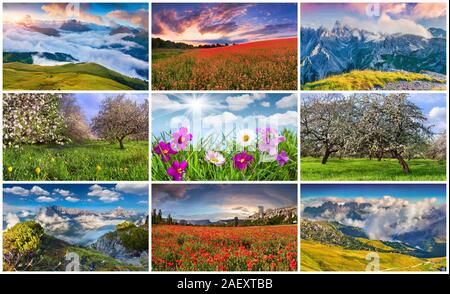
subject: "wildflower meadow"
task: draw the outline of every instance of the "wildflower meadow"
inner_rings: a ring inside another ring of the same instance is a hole
[[[144,94],[135,99],[125,95],[101,94],[100,102],[89,94],[5,94],[3,98],[3,174],[4,180],[39,180],[52,181],[75,180],[148,180],[148,103]]]
[[[260,129],[244,129],[239,131],[235,139],[225,139],[224,145],[228,147],[219,151],[205,146],[214,146],[209,142],[212,138],[208,138],[194,146],[191,142],[193,137],[186,127],[181,127],[177,132],[164,134],[160,137],[155,137],[153,141],[152,172],[153,180],[165,181],[208,180],[232,180],[236,181],[259,180],[273,181],[280,180],[288,181],[297,179],[297,138],[295,133],[286,129],[279,131],[271,127]]]

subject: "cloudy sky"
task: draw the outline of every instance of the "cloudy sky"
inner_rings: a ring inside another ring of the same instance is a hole
[[[3,10],[4,22],[19,22],[24,20],[25,18],[43,22],[64,21],[74,18],[85,23],[90,23],[107,26],[122,25],[148,29],[148,4],[144,3],[81,3],[79,6],[79,14],[75,12],[78,7],[70,6],[66,3],[5,3]]]
[[[297,36],[297,3],[273,3],[267,4],[247,3],[155,3],[152,6],[152,36],[167,40],[183,42],[195,45],[213,43],[240,43],[252,41],[292,37]]]
[[[408,99],[421,108],[428,120],[428,125],[432,126],[432,131],[435,133],[442,133],[446,131],[446,126],[447,98],[445,93],[411,93]]]
[[[367,199],[380,199],[387,195],[398,198],[406,199],[412,202],[423,200],[425,198],[436,198],[439,203],[445,203],[445,185],[433,184],[309,184],[307,185],[302,185],[301,192],[301,196],[302,202],[308,202],[308,200],[317,199],[330,199],[334,198],[338,200],[341,199],[354,199],[358,198]]]
[[[374,32],[393,33],[413,33],[427,37],[431,37],[426,28],[433,27],[445,29],[446,21],[446,3],[382,3],[368,6],[367,3],[301,3],[301,14],[302,26],[307,27],[318,27],[323,26],[331,29],[337,20],[351,27],[363,29]]]
[[[39,207],[51,205],[56,205],[65,207],[99,211],[107,211],[118,207],[119,206],[129,210],[144,212],[148,210],[148,185],[145,183],[123,183],[119,184],[7,184],[3,185],[3,191],[4,213],[10,212],[15,213],[23,210],[36,211]]]
[[[301,186],[300,198],[302,211],[307,207],[319,207],[325,202],[329,201],[339,204],[338,209],[332,211],[328,209],[313,217],[318,220],[336,221],[342,224],[362,228],[371,239],[384,240],[395,240],[395,236],[404,233],[427,230],[432,226],[445,224],[446,212],[446,188],[444,184],[329,184],[309,184]],[[367,203],[371,205],[362,210],[362,214],[357,218],[353,217],[351,208],[343,205],[350,202]],[[442,231],[446,229],[439,227]]]
[[[226,94],[208,93],[204,94],[156,94],[151,96],[152,108],[152,133],[156,136],[169,131],[173,132],[183,126],[192,131],[194,144],[201,137],[205,138],[210,135],[220,136],[225,133],[231,138],[241,129],[253,129],[257,127],[270,126],[280,131],[286,128],[296,132],[298,119],[297,104],[297,94],[272,94],[256,93],[250,94],[244,93],[234,94],[230,93]]]
[[[79,105],[87,120],[91,122],[92,118],[97,115],[100,109],[101,103],[103,100],[109,97],[114,97],[118,95],[117,93],[110,93],[112,94],[104,93],[78,93],[72,94],[76,99],[77,105]],[[126,98],[136,102],[136,103],[140,104],[144,103],[145,100],[149,98],[148,94],[131,94],[129,93],[124,95]]]
[[[175,184],[176,185],[156,184],[152,186],[152,208],[161,209],[164,217],[170,213],[172,217],[176,219],[197,220],[209,219],[211,221],[216,221],[222,219],[228,219],[236,217],[245,218],[257,212],[259,206],[263,205],[265,209],[292,206],[296,206],[297,200],[297,186],[290,184],[281,184],[277,185],[267,184],[245,185],[246,184],[224,185],[210,184],[197,185]]]

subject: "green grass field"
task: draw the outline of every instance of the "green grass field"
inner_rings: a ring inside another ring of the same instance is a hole
[[[301,263],[300,267],[301,271],[365,271],[368,262],[366,257],[371,251],[361,250],[350,250],[337,246],[325,245],[312,241],[301,240]],[[378,252],[380,271],[437,271],[439,268],[446,267],[446,257],[425,259],[397,253],[388,253]]]
[[[350,158],[340,159],[331,157],[325,165],[321,164],[321,158],[301,157],[300,169],[301,179],[305,181],[335,180],[362,181],[442,181],[446,181],[446,162],[426,159],[414,159],[407,162],[411,170],[409,174],[404,174],[401,167],[396,159],[382,159],[382,162],[375,159],[370,160],[366,158],[358,159]]]
[[[75,144],[63,146],[37,145],[33,145],[23,146],[17,149],[4,149],[3,157],[4,175],[4,180],[24,181],[39,180],[55,181],[62,180],[113,180],[118,181],[139,180],[143,181],[148,179],[148,141],[131,142],[131,141],[125,142],[125,150],[119,149],[119,145],[103,141],[91,141],[84,144]],[[39,166],[40,172],[35,171]]]
[[[174,156],[172,156],[172,163],[174,159],[180,162],[185,159],[189,165],[183,180],[198,181],[261,181],[293,181],[297,180],[297,138],[295,133],[286,130],[282,133],[286,138],[286,142],[280,142],[278,150],[285,150],[289,157],[289,161],[283,166],[279,166],[277,161],[267,162],[260,162],[261,153],[249,151],[250,154],[254,156],[255,160],[243,171],[238,170],[233,167],[233,156],[239,151],[227,151],[221,152],[226,159],[224,166],[218,167],[208,162],[204,159],[206,150],[195,151],[192,146],[187,150],[180,152]],[[171,181],[172,179],[167,173],[167,169],[172,165],[169,162],[163,163],[159,155],[152,153],[152,179],[156,181]],[[153,145],[160,142],[161,138],[154,138]],[[200,150],[196,147],[195,150]]]
[[[439,80],[423,74],[415,73],[393,72],[387,72],[367,70],[356,70],[351,72],[328,77],[318,81],[307,83],[301,86],[302,90],[370,90],[376,88],[383,88],[388,83],[395,83],[401,81],[427,81],[431,82],[442,83],[444,89],[445,87],[445,80]]]
[[[175,56],[179,55],[193,49],[152,49],[152,63],[157,61]]]
[[[131,78],[97,64],[93,63],[73,63],[55,66],[42,66],[17,62],[3,63],[3,86],[5,90],[148,90],[148,82],[135,78]]]

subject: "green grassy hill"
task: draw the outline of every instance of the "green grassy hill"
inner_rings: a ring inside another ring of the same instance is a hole
[[[305,219],[300,219],[301,245],[301,271],[365,271],[366,267],[369,262],[366,258],[369,253],[374,253],[378,254],[380,263],[380,271],[436,271],[446,269],[446,261],[445,257],[433,258],[420,258],[416,256],[423,256],[424,252],[410,247],[403,243],[395,242],[388,242],[358,237],[354,237],[344,234],[343,231],[351,231],[347,228],[343,229],[345,226],[341,224],[324,221],[313,221]]]
[[[383,88],[388,83],[396,83],[402,81],[408,82],[415,81],[424,81],[442,84],[442,87],[445,88],[445,81],[437,79],[427,75],[418,73],[394,72],[389,72],[366,70],[356,70],[347,73],[331,76],[321,80],[304,84],[302,87],[303,90],[370,90],[376,88]]]
[[[365,271],[368,263],[366,259],[367,254],[374,251],[362,250],[353,250],[345,249],[340,246],[326,245],[313,241],[301,240],[301,271]],[[393,253],[377,252],[380,258],[380,271],[436,271],[445,268],[445,257],[440,258],[426,259],[419,258],[403,254]]]
[[[3,80],[4,89],[7,90],[148,90],[148,82],[135,78],[131,78],[102,66],[95,63],[73,63],[55,66],[43,66],[18,62],[12,62],[8,63],[4,63]]]

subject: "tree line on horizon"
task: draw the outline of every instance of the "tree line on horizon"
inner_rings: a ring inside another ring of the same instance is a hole
[[[225,47],[229,46],[236,45],[235,43],[229,44],[231,43],[220,43],[210,44],[198,45],[196,46],[188,44],[181,42],[173,42],[168,40],[164,40],[160,38],[152,38],[152,49],[185,49],[206,48],[212,48]]]

